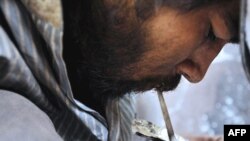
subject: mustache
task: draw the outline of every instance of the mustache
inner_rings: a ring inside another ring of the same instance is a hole
[[[136,82],[128,83],[125,84],[132,84],[130,85],[132,89],[130,90],[134,91],[139,92],[144,92],[148,90],[155,89],[161,92],[174,90],[178,85],[181,79],[181,75],[179,74],[176,74],[167,76],[163,77],[149,78]]]
[[[155,87],[156,90],[161,92],[170,91],[171,91],[177,88],[178,84],[179,84],[181,79],[181,75],[179,74],[175,74],[177,75],[169,76],[163,80],[160,84]]]

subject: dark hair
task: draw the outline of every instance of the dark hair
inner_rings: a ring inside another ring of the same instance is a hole
[[[151,16],[154,12],[154,10],[160,7],[165,6],[173,8],[180,10],[178,11],[186,12],[199,8],[206,6],[208,6],[214,3],[228,2],[232,0],[135,0],[135,6],[136,12],[139,18],[146,19]]]

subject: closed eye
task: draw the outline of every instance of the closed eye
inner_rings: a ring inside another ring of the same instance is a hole
[[[210,25],[209,28],[208,33],[207,31],[206,39],[212,42],[215,42],[217,39],[216,35],[214,33],[212,25]]]

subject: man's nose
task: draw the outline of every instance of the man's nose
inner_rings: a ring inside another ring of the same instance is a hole
[[[218,51],[199,51],[195,54],[189,58],[181,62],[177,67],[178,73],[182,74],[187,80],[193,83],[196,83],[202,80],[205,75],[207,71],[207,70],[214,59],[220,51],[221,50],[216,50]]]
[[[188,59],[184,61],[180,64],[179,63],[178,69],[179,73],[183,75],[187,80],[193,83],[196,83],[202,80],[206,72],[209,65],[210,64],[204,64],[201,66],[200,64],[196,63],[191,60]]]

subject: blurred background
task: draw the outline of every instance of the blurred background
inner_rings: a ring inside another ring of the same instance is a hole
[[[175,91],[166,93],[164,94],[166,102],[168,106],[173,126],[175,133],[183,136],[190,135],[223,135],[223,126],[226,124],[250,124],[250,94],[250,86],[245,75],[242,65],[239,47],[239,45],[231,44],[227,44],[211,65],[204,79],[199,84],[192,84],[183,78],[179,86]],[[156,92],[152,90],[142,94],[137,95],[136,98],[137,118],[150,121],[159,126],[163,127],[164,123]],[[137,141],[146,139],[135,137]]]

